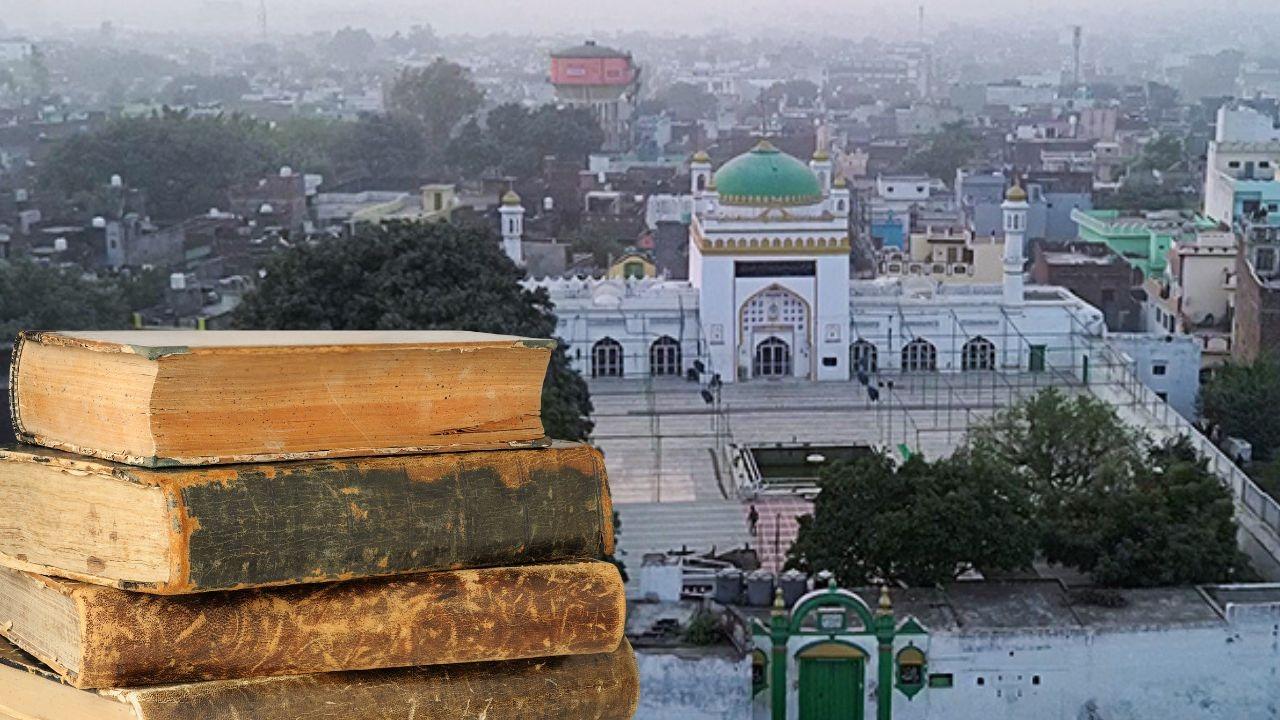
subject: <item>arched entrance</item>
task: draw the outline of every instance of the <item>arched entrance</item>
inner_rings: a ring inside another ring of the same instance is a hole
[[[863,695],[865,676],[866,655],[858,648],[846,643],[834,641],[824,641],[807,646],[796,655],[799,669],[799,714],[801,720],[862,720],[864,713]]]
[[[751,296],[740,308],[740,328],[739,363],[744,373],[749,370],[751,377],[777,378],[799,374],[803,376],[811,372],[809,357],[811,322],[809,305],[801,296],[779,285],[771,285]]]
[[[989,370],[994,370],[996,365],[996,349],[992,342],[981,336],[977,336],[966,342],[962,348],[962,371]]]
[[[655,376],[672,375],[680,375],[682,371],[682,354],[679,342],[669,336],[664,335],[656,340],[651,344],[649,354],[650,374]]]
[[[592,377],[623,377],[623,349],[620,343],[608,336],[595,343],[592,349]]]
[[[789,377],[793,372],[791,352],[789,345],[778,337],[769,337],[758,344],[755,350],[752,373],[754,377],[771,378]]]

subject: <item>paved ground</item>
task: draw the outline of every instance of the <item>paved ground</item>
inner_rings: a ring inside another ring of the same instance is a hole
[[[721,551],[749,543],[762,551],[769,566],[777,562],[774,544],[784,553],[794,534],[794,516],[807,508],[793,503],[762,509],[756,538],[751,537],[746,519],[747,510],[719,463],[717,449],[729,443],[804,442],[831,444],[866,444],[895,447],[904,442],[911,450],[935,457],[947,455],[958,445],[968,424],[1006,404],[1011,393],[1046,385],[1049,376],[980,374],[961,376],[887,376],[879,402],[869,401],[865,388],[855,383],[816,383],[796,381],[752,382],[723,387],[719,414],[701,398],[698,385],[677,378],[592,380],[591,391],[596,410],[594,440],[605,453],[615,505],[623,522],[618,542],[627,563],[637,569],[644,555],[684,547],[700,552]]]

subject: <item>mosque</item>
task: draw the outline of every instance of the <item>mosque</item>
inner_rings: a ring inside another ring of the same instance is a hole
[[[654,278],[550,278],[526,280],[527,286],[546,288],[555,304],[561,336],[577,369],[589,377],[624,378],[688,374],[691,368],[727,383],[791,378],[814,381],[845,380],[876,373],[1079,371],[1086,337],[1101,337],[1105,327],[1102,313],[1061,287],[1024,286],[1024,243],[1028,205],[1026,192],[1014,185],[1003,203],[1004,252],[1002,284],[945,284],[926,276],[850,279],[850,193],[827,153],[819,149],[807,164],[764,141],[715,170],[705,152],[695,153],[690,162],[692,209],[688,235],[689,281]],[[518,262],[523,213],[516,198],[501,210],[504,245]]]

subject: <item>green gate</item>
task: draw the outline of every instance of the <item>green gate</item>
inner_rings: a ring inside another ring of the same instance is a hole
[[[799,664],[799,720],[862,720],[864,716],[864,699],[865,655],[855,647],[839,642],[823,642],[811,646],[800,652],[797,657]]]

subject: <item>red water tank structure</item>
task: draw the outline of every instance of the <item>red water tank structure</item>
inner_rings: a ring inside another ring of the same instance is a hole
[[[605,149],[618,150],[625,146],[629,129],[628,123],[638,90],[640,72],[631,55],[596,43],[589,40],[581,45],[556,51],[551,54],[550,80],[556,90],[557,99],[567,105],[590,107],[597,116],[605,135]]]

